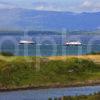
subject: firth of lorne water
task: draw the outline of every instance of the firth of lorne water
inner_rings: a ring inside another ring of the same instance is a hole
[[[47,89],[33,90],[19,91],[8,92],[0,93],[0,100],[48,100],[48,98],[52,98],[54,100],[55,97],[60,98],[58,97],[69,96],[75,96],[84,95],[88,95],[100,92],[100,86],[89,86],[85,87],[81,87],[67,88],[62,88],[56,89],[58,88],[52,89]]]
[[[3,35],[5,34],[0,34],[0,51],[13,53],[14,54],[20,56],[20,55],[23,56],[53,56],[70,55],[78,55],[87,54],[93,52],[99,52],[100,50],[100,35],[27,35],[27,36],[22,34],[8,35],[10,34]],[[69,41],[79,41],[83,44],[79,46],[65,46],[65,43]],[[25,45],[27,44],[22,45],[24,44],[20,44],[18,43],[22,40],[31,40],[36,43],[35,44],[31,44]]]
[[[71,55],[79,55],[86,54],[92,52],[100,52],[100,35],[64,35],[35,35],[27,36],[20,34],[22,35],[13,35],[5,34],[7,35],[2,34],[2,36],[0,33],[0,53],[1,51],[6,52],[10,52],[15,54],[16,55],[21,56],[25,55],[26,56],[46,56]],[[93,94],[97,92],[100,92],[100,86],[90,86],[88,87],[82,87],[68,88],[50,89],[31,90],[22,91],[4,92],[0,92],[0,100],[48,100],[48,98],[52,98],[52,99],[56,97],[71,96],[82,95],[86,95]],[[68,41],[79,41],[83,44],[80,46],[65,46],[65,43]],[[25,45],[27,44],[23,45],[19,44],[20,40],[24,40],[24,38],[30,39],[35,42],[35,44]]]

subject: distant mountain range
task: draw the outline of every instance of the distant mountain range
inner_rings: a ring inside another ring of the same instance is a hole
[[[53,30],[57,31],[68,30],[93,30],[100,29],[100,12],[92,13],[78,13],[64,12],[60,12],[44,11],[38,11],[27,9],[19,9],[21,8],[17,9],[16,8],[14,9],[0,9],[0,30],[18,30],[18,29],[22,30],[26,29],[31,30],[51,30],[49,31]]]

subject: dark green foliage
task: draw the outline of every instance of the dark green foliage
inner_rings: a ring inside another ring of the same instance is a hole
[[[9,52],[1,52],[0,55],[5,56],[14,56],[14,54]]]
[[[89,55],[100,55],[100,52],[96,52],[92,51],[93,52],[86,54]]]
[[[100,93],[97,93],[93,95],[83,96],[85,95],[79,96],[71,96],[73,97],[69,96],[65,96],[60,99],[58,98],[55,100],[100,100]],[[47,99],[50,100],[54,100],[52,99]]]
[[[48,100],[52,100],[52,98],[48,98]]]

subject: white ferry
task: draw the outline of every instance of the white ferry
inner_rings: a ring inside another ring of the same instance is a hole
[[[36,43],[31,40],[20,40],[19,44],[34,44]]]
[[[77,46],[82,45],[82,43],[78,41],[75,41],[71,42],[66,42],[65,45],[68,46],[72,45],[73,46]]]

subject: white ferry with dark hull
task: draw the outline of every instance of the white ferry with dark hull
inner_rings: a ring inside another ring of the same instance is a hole
[[[35,44],[35,42],[31,40],[20,40],[19,44]]]
[[[78,46],[82,45],[82,43],[78,41],[74,42],[76,41],[72,42],[67,42],[66,41],[65,46]]]

